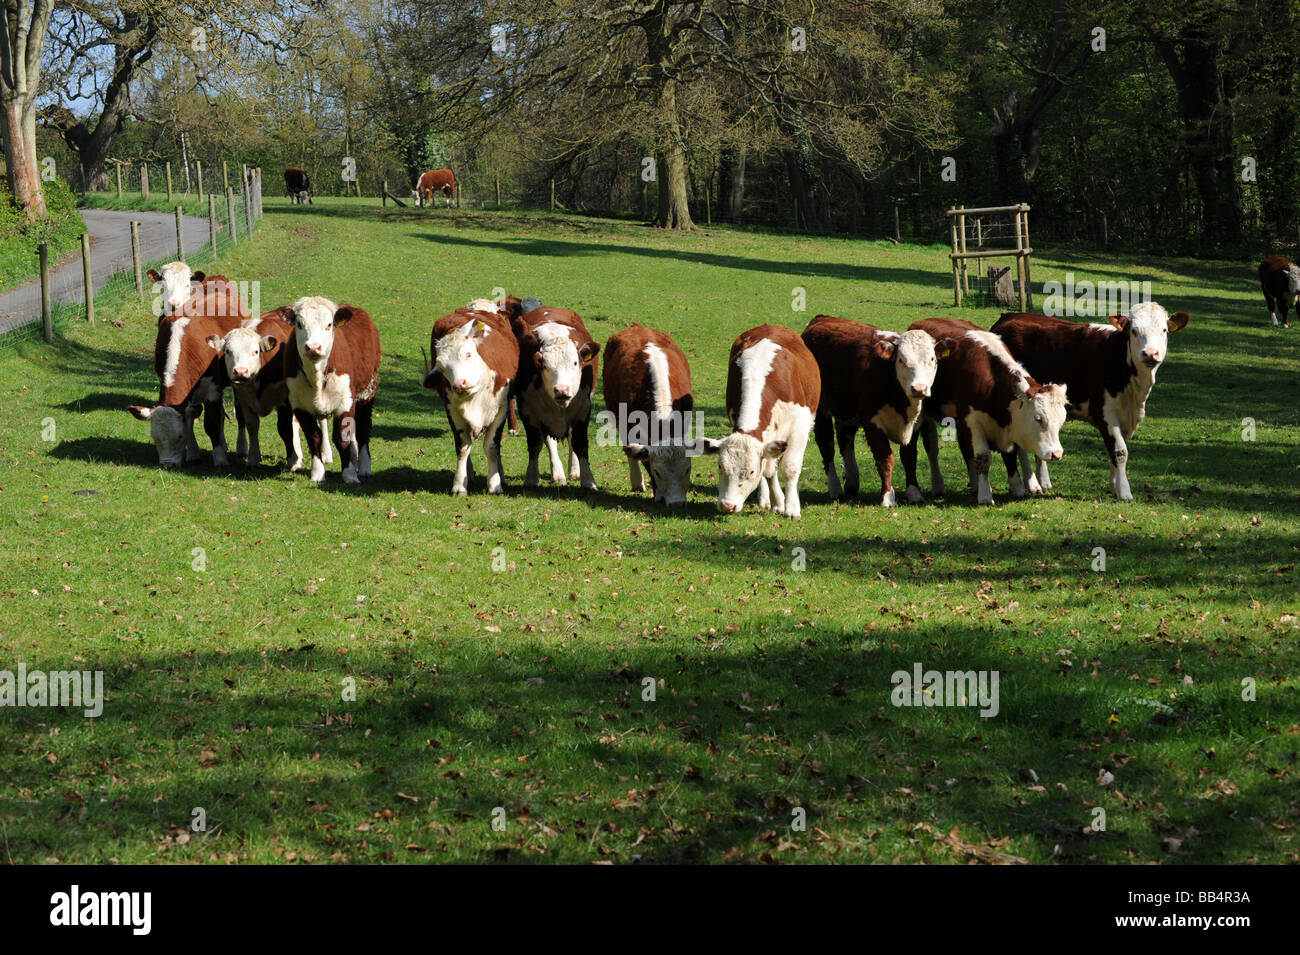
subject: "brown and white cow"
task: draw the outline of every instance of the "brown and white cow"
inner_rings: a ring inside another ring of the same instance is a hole
[[[1128,442],[1144,418],[1147,401],[1154,384],[1156,373],[1168,352],[1168,335],[1185,327],[1191,318],[1182,311],[1171,316],[1154,301],[1135,304],[1130,314],[1111,317],[1110,324],[1083,325],[1039,314],[1005,313],[993,327],[1016,358],[1037,378],[1064,383],[1070,396],[1069,417],[1092,422],[1101,435],[1111,461],[1110,488],[1119,500],[1133,499],[1127,475]],[[1030,471],[1026,452],[1020,454],[1030,493],[1052,488],[1045,458],[1040,454],[1036,475]],[[1009,473],[1014,471],[1015,459],[1007,458]]]
[[[718,454],[718,507],[725,513],[738,513],[756,486],[759,491],[758,505],[797,520],[801,516],[798,482],[821,391],[821,376],[816,360],[798,334],[786,327],[765,325],[741,333],[734,342],[729,357],[725,406],[734,431],[721,441],[704,440],[705,453]]]
[[[538,459],[542,445],[546,444],[550,457],[552,482],[565,484],[565,474],[556,443],[567,438],[570,446],[569,478],[581,481],[583,489],[598,490],[588,460],[591,397],[598,368],[597,356],[600,347],[589,334],[579,314],[566,309],[542,306],[522,314],[511,323],[520,345],[519,371],[513,390],[520,418],[524,424],[528,446],[529,463],[524,482],[526,487],[536,487],[539,482]]]
[[[206,432],[212,442],[214,466],[225,467],[229,464],[224,431],[223,378],[215,356],[206,341],[212,335],[223,335],[250,317],[234,285],[223,276],[205,276],[203,272],[192,272],[184,262],[173,262],[160,271],[149,269],[149,277],[161,290],[154,303],[159,316],[155,347],[155,370],[159,380],[159,394],[156,406],[129,406],[127,410],[138,419],[148,421],[161,466],[170,468],[199,460],[201,453],[193,433],[194,422],[201,412]],[[238,416],[238,450],[244,452],[244,420]]]
[[[455,187],[455,177],[450,169],[443,169],[426,171],[420,176],[416,186],[417,200],[417,206],[432,206],[435,191],[440,191],[444,194],[448,206],[450,207]]]
[[[1065,384],[1041,384],[1019,363],[998,336],[965,321],[933,317],[913,323],[909,328],[924,330],[938,341],[949,343],[951,354],[940,361],[929,398],[924,403],[924,436],[931,467],[933,494],[943,494],[943,484],[938,470],[935,422],[946,417],[954,420],[958,443],[981,505],[993,504],[989,475],[992,450],[1010,451],[1015,446],[1030,448],[1044,460],[1059,460],[1063,455],[1059,433],[1066,418],[1067,392]],[[902,450],[909,489],[917,485],[916,466],[918,433]],[[1012,488],[1014,494],[1023,495],[1023,489]]]
[[[296,471],[302,467],[300,428],[288,403],[288,391],[284,376],[285,364],[280,352],[292,338],[293,326],[287,315],[287,306],[261,314],[259,319],[246,321],[223,336],[211,335],[206,340],[221,361],[225,381],[231,386],[239,410],[248,430],[247,467],[257,467],[260,463],[259,431],[261,419],[274,411],[277,415],[277,428],[285,445],[287,465],[290,471]]]
[[[432,367],[424,378],[423,386],[436,390],[443,401],[455,442],[457,460],[451,493],[460,496],[466,495],[472,442],[481,437],[488,466],[488,492],[497,494],[504,493],[504,475],[500,459],[500,442],[509,407],[511,387],[519,368],[519,345],[509,321],[490,300],[476,300],[468,306],[438,320],[431,331]]]
[[[629,463],[632,491],[644,492],[642,465],[649,472],[654,501],[672,506],[685,506],[689,489],[692,460],[699,452],[698,444],[689,443],[689,418],[694,406],[690,368],[687,358],[670,335],[635,324],[607,339],[602,382],[605,408],[613,417]]]
[[[921,415],[922,402],[930,393],[940,357],[947,357],[951,348],[946,342],[938,343],[925,331],[912,330],[899,334],[857,321],[818,314],[801,335],[818,363],[823,386],[813,431],[823,459],[831,499],[858,495],[859,474],[854,447],[858,427],[864,430],[881,479],[881,505],[889,508],[898,502],[892,484],[894,457],[891,441],[906,446]],[[834,451],[836,438],[844,461],[845,477],[843,489],[835,472]],[[907,487],[910,500],[920,501],[919,488]]]
[[[311,481],[321,483],[325,475],[323,420],[332,418],[334,442],[340,452],[343,481],[354,485],[372,474],[369,446],[374,402],[379,380],[380,340],[377,328],[365,310],[318,296],[302,297],[286,310],[285,318],[294,324],[289,346],[282,349],[289,403],[308,440],[312,456]]]
[[[1279,255],[1271,255],[1261,261],[1258,271],[1262,291],[1274,326],[1279,324],[1278,310],[1281,310],[1282,327],[1289,328],[1289,310],[1293,306],[1300,320],[1300,266]]]

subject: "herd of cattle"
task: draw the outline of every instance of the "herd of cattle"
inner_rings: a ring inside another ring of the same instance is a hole
[[[909,502],[924,500],[917,474],[917,444],[923,441],[929,458],[931,494],[944,493],[938,462],[938,426],[952,429],[980,504],[993,504],[989,472],[993,451],[1003,454],[1013,497],[1050,490],[1048,464],[1063,457],[1059,431],[1068,417],[1092,422],[1102,436],[1110,459],[1110,489],[1121,501],[1133,498],[1126,472],[1128,442],[1139,426],[1171,333],[1186,327],[1190,316],[1147,301],[1103,324],[1082,325],[1040,314],[1007,313],[988,331],[966,321],[942,318],[920,320],[900,334],[852,320],[818,315],[801,334],[767,324],[742,333],[730,347],[725,404],[732,432],[717,440],[691,429],[695,404],[689,360],[670,335],[634,324],[606,341],[602,396],[636,491],[644,491],[643,467],[657,503],[686,503],[692,460],[705,454],[717,458],[718,508],[735,514],[756,489],[759,504],[794,519],[800,517],[799,480],[808,438],[815,435],[832,499],[859,493],[854,437],[863,429],[880,475],[880,504],[893,506],[894,445],[900,445]],[[337,447],[344,481],[355,484],[372,473],[369,443],[381,354],[379,331],[365,310],[314,295],[252,317],[231,282],[175,262],[148,275],[163,290],[155,348],[159,402],[128,409],[150,423],[160,463],[167,468],[200,459],[193,423],[202,415],[216,466],[229,466],[224,430],[224,391],[233,390],[239,431],[237,450],[250,467],[260,464],[259,422],[274,411],[291,472],[304,467],[301,434],[307,437],[312,482],[321,482]],[[522,420],[528,445],[527,488],[538,485],[540,450],[547,448],[552,482],[567,481],[557,442],[568,441],[568,478],[596,490],[589,459],[589,436],[600,349],[576,312],[507,296],[497,302],[481,298],[437,320],[431,332],[431,358],[422,383],[441,397],[456,447],[452,494],[469,492],[471,443],[482,439],[489,493],[505,491],[499,446],[508,421]],[[843,459],[844,482],[835,469],[836,444]]]
[[[451,169],[443,169],[426,171],[420,176],[414,189],[409,194],[418,206],[432,206],[435,192],[441,192],[450,206],[455,190],[455,179]],[[287,167],[284,171],[286,194],[292,204],[312,204],[310,175],[299,167]]]

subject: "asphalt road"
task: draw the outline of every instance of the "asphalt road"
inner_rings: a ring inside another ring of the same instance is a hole
[[[139,229],[142,261],[176,260],[175,218],[173,213],[99,210],[80,210],[91,236],[92,279],[96,290],[101,289],[111,276],[132,263],[130,225],[132,219],[141,223]],[[19,325],[40,320],[41,309],[39,280],[0,293],[0,334]],[[81,256],[75,253],[66,258],[50,274],[51,298],[53,303],[82,302],[84,298]],[[184,244],[187,255],[203,248],[209,241],[208,219],[186,215],[183,219]]]

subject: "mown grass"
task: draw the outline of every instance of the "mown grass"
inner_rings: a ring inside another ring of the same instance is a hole
[[[1194,316],[1172,345],[1129,464],[1137,501],[1110,500],[1099,438],[1071,424],[1052,496],[1025,501],[975,507],[955,447],[944,446],[948,499],[886,512],[869,501],[829,504],[815,447],[806,459],[803,520],[715,512],[711,469],[697,468],[693,503],[669,515],[630,494],[621,453],[595,447],[596,495],[568,487],[523,493],[524,440],[506,438],[507,497],[449,498],[452,441],[441,410],[417,382],[432,320],[495,286],[579,311],[598,340],[635,321],[673,332],[690,358],[709,434],[722,432],[726,353],[735,333],[768,320],[799,328],[818,311],[899,327],[952,309],[944,249],[710,229],[683,238],[624,223],[544,215],[377,208],[354,200],[321,200],[306,209],[269,199],[260,234],[219,263],[232,279],[260,279],[264,308],[314,292],[365,306],[379,323],[385,352],[369,485],[347,489],[333,472],[321,490],[276,468],[160,472],[146,429],[121,409],[153,394],[152,319],[132,302],[95,328],[71,327],[54,348],[25,342],[0,363],[0,384],[10,396],[0,477],[0,669],[104,669],[108,700],[98,720],[56,710],[0,710],[6,782],[0,801],[7,861],[814,861],[1296,862],[1297,465],[1297,339],[1267,327],[1247,263],[1038,255],[1034,278],[1150,278],[1158,301]],[[1000,713],[982,720],[973,709],[891,706],[892,672],[925,669],[999,671]],[[791,311],[795,287],[806,289],[807,312]],[[1244,417],[1256,420],[1255,442],[1242,442]],[[1106,572],[1091,570],[1096,547],[1106,549]],[[198,807],[208,831],[187,829]],[[263,454],[277,451],[268,421]]]

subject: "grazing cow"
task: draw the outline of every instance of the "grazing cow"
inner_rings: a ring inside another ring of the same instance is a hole
[[[632,491],[644,492],[642,465],[649,474],[655,503],[684,507],[690,487],[691,458],[697,453],[695,445],[686,446],[687,419],[694,407],[689,360],[669,335],[636,324],[610,337],[606,343],[602,383],[605,407],[616,416],[621,437],[642,439],[623,444],[629,464]]]
[[[199,460],[201,453],[193,433],[194,421],[202,412],[205,430],[212,442],[214,466],[225,467],[229,464],[224,431],[223,376],[206,341],[211,334],[223,335],[250,317],[235,287],[223,276],[207,276],[202,272],[192,272],[184,262],[173,262],[159,270],[148,270],[149,279],[163,288],[157,302],[159,315],[155,349],[155,370],[159,380],[159,396],[156,406],[130,406],[127,410],[138,419],[148,421],[161,466],[169,468]],[[241,453],[245,443],[243,418],[239,416],[238,448]]]
[[[924,330],[938,341],[948,341],[952,353],[939,364],[931,392],[923,407],[926,451],[930,459],[933,494],[944,493],[938,468],[935,421],[945,417],[954,419],[960,449],[976,490],[978,504],[993,504],[989,473],[992,449],[1008,451],[1015,445],[1033,449],[1041,458],[1054,461],[1064,456],[1058,433],[1066,418],[1067,390],[1064,384],[1041,385],[1017,362],[999,336],[965,321],[934,318],[915,322],[910,328]],[[917,486],[916,467],[918,434],[914,433],[902,454],[909,489]],[[1024,490],[1013,483],[1012,496],[1023,496]]]
[[[428,170],[420,176],[416,187],[417,197],[417,205],[432,207],[434,191],[442,191],[450,207],[455,187],[455,179],[451,169]]]
[[[940,358],[946,358],[952,349],[946,341],[939,343],[924,331],[912,330],[900,335],[860,322],[818,314],[801,335],[817,362],[824,382],[813,431],[823,459],[831,499],[858,495],[859,474],[854,447],[858,427],[864,430],[881,479],[881,506],[893,507],[897,502],[892,483],[894,456],[891,441],[903,445],[910,443],[924,400],[930,393]],[[843,490],[836,474],[834,455],[836,437],[844,460],[845,478]],[[919,488],[907,487],[908,497],[915,503],[921,499]]]
[[[297,167],[287,167],[284,172],[284,178],[286,189],[286,193],[291,200],[291,204],[312,204],[310,178],[305,171]]]
[[[1296,265],[1280,255],[1273,255],[1265,258],[1259,265],[1258,272],[1262,291],[1274,326],[1279,324],[1278,310],[1281,311],[1282,326],[1289,329],[1289,310],[1293,305],[1300,321],[1300,265]]]
[[[466,495],[470,452],[473,441],[481,437],[488,466],[488,492],[497,494],[504,493],[504,475],[500,459],[500,442],[508,411],[511,386],[519,369],[519,344],[509,321],[490,300],[476,300],[468,306],[438,320],[431,331],[432,367],[424,378],[424,387],[436,390],[443,401],[455,442],[457,461],[451,492],[458,496]]]
[[[1108,324],[1083,325],[1039,314],[1005,313],[993,327],[1013,354],[1036,377],[1065,384],[1071,399],[1069,417],[1092,422],[1100,432],[1111,461],[1110,488],[1119,500],[1133,499],[1127,475],[1127,444],[1145,416],[1145,409],[1159,366],[1167,354],[1168,335],[1185,327],[1191,318],[1182,311],[1171,316],[1154,301],[1135,304],[1129,316],[1114,315]],[[1036,475],[1029,470],[1027,452],[1020,452],[1031,493],[1052,488],[1045,459],[1040,454]],[[1013,457],[1007,459],[1009,474],[1016,467]]]
[[[599,346],[591,337],[580,317],[570,310],[542,306],[521,315],[511,323],[520,345],[520,359],[514,394],[520,417],[524,424],[528,446],[529,462],[524,483],[528,488],[539,484],[538,458],[544,439],[550,456],[552,482],[565,484],[565,474],[557,449],[557,441],[568,439],[570,448],[569,478],[580,479],[583,489],[598,490],[588,460],[588,429],[591,411],[591,396],[597,371]]]
[[[801,514],[798,485],[804,454],[821,393],[821,375],[816,360],[798,334],[781,326],[764,325],[742,333],[733,343],[729,359],[725,406],[734,431],[721,441],[704,440],[704,452],[718,455],[718,508],[725,513],[738,513],[756,486],[759,490],[759,505],[798,520]],[[779,481],[786,481],[784,492]]]
[[[283,314],[294,326],[289,346],[282,349],[290,405],[307,438],[312,457],[311,480],[319,484],[325,477],[324,436],[321,422],[333,417],[333,441],[340,451],[343,481],[354,485],[372,473],[369,443],[381,354],[378,329],[364,310],[347,304],[337,305],[324,297],[315,296],[301,298]]]
[[[296,471],[302,467],[300,428],[289,405],[281,350],[291,338],[293,326],[286,317],[287,309],[283,307],[262,314],[259,319],[247,321],[223,336],[209,335],[206,342],[222,361],[225,382],[230,384],[248,433],[247,467],[257,467],[260,463],[259,429],[261,417],[277,412],[277,429],[284,442],[289,471]]]

